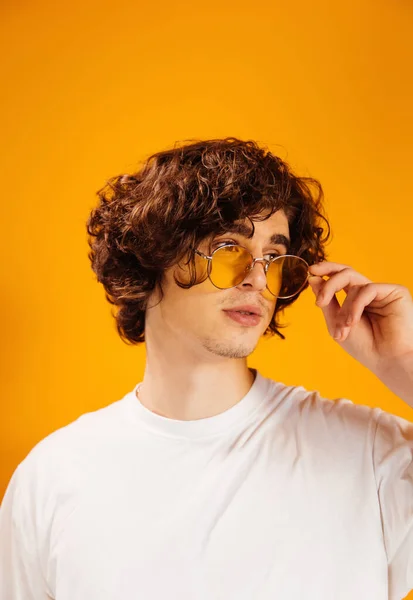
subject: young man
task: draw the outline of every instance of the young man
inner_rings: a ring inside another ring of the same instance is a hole
[[[347,266],[325,261],[320,185],[315,181],[295,176],[284,162],[251,142],[230,138],[193,143],[151,156],[139,173],[113,178],[99,194],[100,201],[88,220],[92,266],[115,308],[118,331],[126,343],[146,343],[147,363],[143,380],[114,404],[83,416],[40,442],[17,468],[8,487],[0,513],[0,600],[167,600],[295,600],[302,597],[312,600],[397,600],[413,589],[413,424],[379,409],[355,404],[347,399],[329,400],[301,386],[286,386],[247,367],[247,360],[262,335],[275,334],[282,338],[278,314],[298,298],[309,282],[320,302],[331,336],[338,327],[343,333],[336,341],[413,407],[413,301],[406,287],[373,283]],[[334,294],[343,288],[348,295],[341,308]]]

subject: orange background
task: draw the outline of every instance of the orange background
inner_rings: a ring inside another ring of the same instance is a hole
[[[144,375],[145,347],[129,347],[119,339],[102,287],[96,282],[88,261],[85,222],[96,200],[95,193],[111,175],[132,171],[149,154],[187,139],[232,136],[255,139],[288,161],[301,174],[320,178],[326,194],[326,210],[334,235],[328,250],[329,260],[350,264],[374,281],[400,283],[413,290],[412,252],[413,198],[411,141],[413,136],[412,36],[413,8],[408,1],[365,0],[333,6],[326,0],[278,2],[209,1],[205,8],[191,2],[76,2],[67,4],[36,2],[3,3],[0,37],[4,86],[0,97],[3,141],[0,161],[3,177],[1,253],[2,359],[0,499],[14,469],[38,440],[81,415],[121,398]],[[329,398],[346,397],[358,403],[379,407],[413,421],[413,410],[338,346],[328,334],[321,310],[314,305],[314,295],[309,288],[284,315],[290,326],[283,332],[288,339],[262,341],[248,362],[268,377],[318,390]]]

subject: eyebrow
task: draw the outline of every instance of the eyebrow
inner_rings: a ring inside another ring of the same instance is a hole
[[[278,245],[283,245],[286,249],[287,253],[289,252],[291,240],[283,234],[277,233],[272,235],[269,239],[269,244]],[[231,229],[226,233],[237,233],[245,237],[249,237],[251,232],[251,228],[242,223],[231,225]]]

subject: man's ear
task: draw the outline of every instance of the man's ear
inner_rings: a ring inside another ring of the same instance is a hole
[[[173,272],[175,276],[181,283],[188,284],[190,283],[192,274],[195,272],[196,279],[195,280],[196,284],[203,283],[208,277],[208,260],[202,257],[192,250],[188,250],[184,257],[176,264]]]

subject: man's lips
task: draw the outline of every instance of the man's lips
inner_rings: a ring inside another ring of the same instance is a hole
[[[257,306],[253,305],[243,305],[227,309],[223,309],[227,312],[242,312],[251,313],[262,317],[262,313],[261,309]]]
[[[244,327],[254,327],[259,325],[261,321],[262,317],[256,313],[252,313],[248,312],[248,313],[237,310],[225,310],[226,315],[233,321]]]

